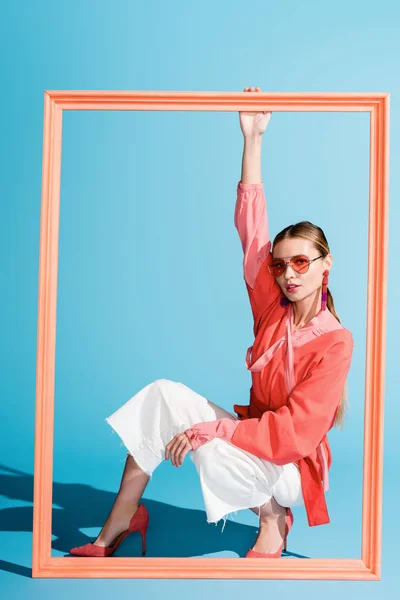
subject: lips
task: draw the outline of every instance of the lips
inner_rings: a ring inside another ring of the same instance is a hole
[[[289,291],[291,291],[298,288],[299,287],[301,286],[297,285],[292,285],[290,286],[286,286],[286,290]]]

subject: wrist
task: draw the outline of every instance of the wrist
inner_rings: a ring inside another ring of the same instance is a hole
[[[198,436],[196,431],[191,428],[189,428],[184,432],[189,440],[191,447],[192,450],[195,450],[202,445],[203,442],[201,440]]]
[[[250,143],[255,143],[253,144],[260,143],[261,143],[263,134],[259,134],[251,133],[253,134],[245,135],[244,136],[244,142],[249,144]]]

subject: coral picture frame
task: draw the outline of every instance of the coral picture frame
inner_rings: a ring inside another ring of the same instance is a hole
[[[296,93],[261,92],[254,94],[239,92],[132,91],[46,91],[44,95],[44,116],[38,293],[38,313],[36,389],[32,574],[36,578],[176,578],[216,579],[381,580],[384,394],[388,244],[389,119],[390,99],[389,93]],[[58,256],[62,130],[63,110],[192,111],[353,112],[370,112],[370,149],[367,306],[366,335],[362,527],[361,557],[353,559],[271,559],[231,558],[51,557],[55,365]]]

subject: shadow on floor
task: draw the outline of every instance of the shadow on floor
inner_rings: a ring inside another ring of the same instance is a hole
[[[142,500],[149,512],[150,518],[147,534],[147,548],[146,557],[198,557],[223,552],[235,553],[240,557],[244,557],[249,548],[254,544],[258,528],[228,520],[222,533],[222,519],[217,525],[207,523],[204,511],[176,507],[146,498],[145,493]],[[95,537],[88,537],[80,529],[101,527],[109,513],[115,498],[115,493],[94,488],[83,483],[67,484],[53,482],[53,502],[52,525],[52,533],[55,538],[52,542],[52,548],[72,558],[69,552],[70,548],[94,541]],[[11,499],[33,503],[33,475],[0,464],[0,488],[2,495]],[[25,532],[32,532],[33,506],[26,507],[11,507],[0,510],[0,531]],[[127,537],[112,556],[117,557],[141,557],[141,535],[137,531]],[[0,563],[1,570],[31,577],[31,569],[3,560]],[[305,558],[309,557],[288,551],[282,557]]]

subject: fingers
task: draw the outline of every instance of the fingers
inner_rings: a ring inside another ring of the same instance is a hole
[[[181,433],[176,435],[167,445],[165,449],[165,459],[167,460],[171,457],[171,462],[173,466],[180,466],[183,462],[185,456],[191,449],[191,445],[189,439],[185,433]]]
[[[257,86],[258,87],[256,87],[250,86],[252,87],[244,88],[245,93],[246,92],[250,91],[251,92],[255,91],[257,92],[261,92],[261,88]],[[268,111],[263,111],[263,114],[268,114]],[[271,114],[270,111],[269,114]]]
[[[181,449],[177,451],[176,456],[176,466],[178,467],[182,465],[185,457],[188,452],[189,452],[190,448],[186,445],[184,445]]]
[[[181,464],[183,463],[184,457],[187,452],[189,448],[188,447],[189,441],[186,435],[185,433],[186,441],[183,437],[179,442],[178,440],[175,449],[175,451],[172,464],[177,467],[182,465]]]

